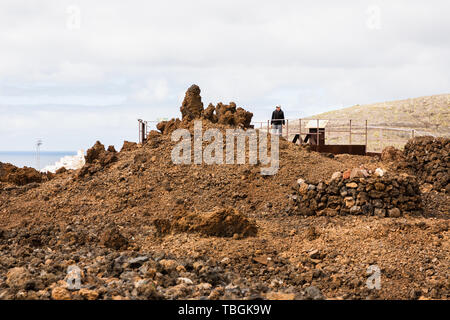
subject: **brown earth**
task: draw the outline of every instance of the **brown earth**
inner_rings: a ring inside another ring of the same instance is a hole
[[[292,190],[300,178],[314,185],[329,180],[333,173],[362,167],[370,173],[381,167],[393,176],[400,174],[392,164],[371,157],[344,155],[329,157],[280,139],[280,169],[274,177],[260,175],[261,165],[216,165],[172,164],[171,152],[176,144],[165,129],[166,123],[160,132],[152,131],[146,144],[140,145],[127,142],[119,153],[98,143],[88,153],[86,166],[80,170],[61,172],[52,179],[29,187],[2,181],[0,187],[0,299],[179,299],[184,298],[235,299],[274,298],[305,299],[449,299],[449,195],[422,187],[423,211],[421,215],[382,218],[372,215],[305,216],[288,208]],[[230,123],[208,121],[195,89],[192,98],[182,105],[185,114],[203,117],[203,131],[209,128],[230,129]],[[365,285],[368,278],[367,267],[377,265],[381,271],[381,290],[370,289]],[[80,268],[81,289],[67,287],[68,267],[74,265]],[[183,127],[193,131],[193,122],[183,119],[172,122],[174,128]],[[189,112],[191,101],[197,107]],[[215,116],[223,114],[215,107]]]
[[[182,232],[197,232],[201,234],[209,236],[228,237],[241,238],[251,236],[255,236],[257,233],[257,226],[254,221],[249,220],[245,215],[232,208],[219,208],[211,212],[203,213],[193,212],[195,213],[181,214],[172,220],[166,220],[156,219],[154,222],[156,229],[159,234]]]
[[[49,173],[50,174],[44,174],[40,172],[33,168],[27,167],[19,168],[11,164],[7,163],[0,163],[0,182],[9,183],[22,186],[31,183],[39,183],[45,181],[47,181],[51,179],[53,175]]]

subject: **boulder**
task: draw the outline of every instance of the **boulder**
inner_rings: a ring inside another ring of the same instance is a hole
[[[340,180],[342,177],[342,173],[340,172],[334,172],[331,177],[331,181],[336,180]]]
[[[111,224],[107,227],[107,228],[100,236],[100,244],[106,247],[117,250],[124,249],[126,248],[128,244],[128,240],[123,236],[115,225]]]
[[[16,268],[9,269],[6,275],[6,283],[9,287],[19,289],[25,289],[29,280],[31,279],[31,276],[27,269],[23,267],[14,267]]]

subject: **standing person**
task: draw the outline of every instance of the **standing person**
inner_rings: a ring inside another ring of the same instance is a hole
[[[286,124],[285,123],[285,120],[283,111],[281,110],[281,106],[277,105],[279,106],[276,106],[276,110],[273,111],[271,121],[272,128],[273,134],[275,134],[281,136],[282,134],[282,125]]]

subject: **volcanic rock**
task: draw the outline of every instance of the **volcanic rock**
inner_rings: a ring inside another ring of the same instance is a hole
[[[40,183],[48,180],[53,176],[50,174],[44,174],[40,172],[33,168],[27,167],[19,168],[11,164],[7,163],[0,163],[0,182],[6,182],[21,186],[24,185],[35,182],[36,183]]]
[[[188,89],[186,93],[180,109],[182,116],[182,120],[186,119],[186,120],[190,121],[201,117],[203,110],[203,105],[202,100],[200,94],[201,90],[200,90],[199,86],[194,84]]]
[[[229,237],[233,237],[236,233],[240,237],[256,236],[258,228],[255,223],[233,208],[217,208],[216,210],[204,213],[190,213],[179,217],[174,221],[164,221],[164,223],[160,220],[154,221],[154,224],[160,234],[167,233],[171,231],[192,232],[197,232],[208,236]]]
[[[402,151],[399,150],[394,147],[390,146],[383,149],[381,155],[381,160],[386,162],[399,161],[404,159]]]
[[[112,224],[101,234],[100,239],[100,244],[106,247],[111,248],[117,250],[124,249],[128,245],[128,241],[119,231],[117,227],[113,224]]]

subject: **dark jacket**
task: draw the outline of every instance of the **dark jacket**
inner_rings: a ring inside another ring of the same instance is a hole
[[[271,124],[276,125],[285,124],[284,115],[283,111],[282,110],[278,111],[276,110],[272,112]],[[282,119],[283,120],[278,120],[278,119]]]

